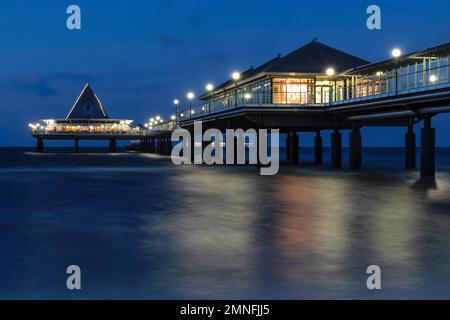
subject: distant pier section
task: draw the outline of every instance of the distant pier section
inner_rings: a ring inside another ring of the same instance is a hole
[[[115,152],[117,148],[117,140],[127,140],[132,141],[137,140],[142,141],[146,136],[146,127],[132,125],[134,120],[120,119],[110,119],[97,96],[90,86],[86,84],[78,98],[65,119],[47,119],[34,123],[29,124],[32,134],[36,139],[36,143],[37,151],[42,152],[44,149],[44,140],[73,140],[75,151],[79,151],[79,140],[105,140],[109,141],[109,152]]]

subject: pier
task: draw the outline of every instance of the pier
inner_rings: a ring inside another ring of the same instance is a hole
[[[395,126],[405,128],[405,169],[416,169],[416,134],[413,126],[421,122],[423,126],[420,132],[420,169],[421,177],[433,177],[435,173],[435,130],[432,125],[432,119],[439,114],[450,111],[450,69],[449,65],[450,43],[403,55],[398,48],[392,51],[392,58],[375,63],[371,63],[313,40],[303,47],[283,57],[279,56],[258,67],[249,69],[242,73],[233,73],[232,78],[215,88],[209,87],[208,92],[199,97],[202,103],[199,107],[180,108],[177,113],[177,125],[192,132],[194,121],[202,121],[205,130],[209,128],[233,129],[237,128],[278,129],[287,136],[286,145],[286,158],[292,166],[299,163],[298,153],[301,132],[315,132],[315,163],[319,164],[323,161],[322,152],[322,131],[331,131],[331,166],[336,169],[342,168],[342,132],[349,132],[349,168],[356,170],[362,167],[362,149],[364,138],[361,133],[362,128],[370,126]]]
[[[65,119],[47,119],[34,123],[29,124],[32,136],[36,138],[36,148],[38,152],[44,151],[44,144],[45,140],[69,140],[74,142],[74,151],[79,152],[79,144],[81,140],[104,140],[108,141],[108,148],[109,152],[117,152],[117,140],[141,140],[146,138],[145,128],[138,126],[132,126],[133,121],[124,119],[112,119],[108,116],[99,99],[90,86],[86,84],[69,113]]]
[[[176,116],[168,121],[159,121],[148,123],[144,126],[131,126],[132,120],[113,120],[108,117],[96,95],[88,85],[83,90],[65,120],[43,120],[39,123],[30,125],[38,151],[43,151],[45,139],[69,139],[74,141],[74,149],[78,151],[80,139],[99,139],[109,141],[109,152],[116,152],[116,140],[132,140],[130,147],[134,151],[170,155],[174,141],[171,141],[171,134],[177,128],[184,128],[193,134],[195,121],[202,121],[203,129],[216,128],[223,131],[227,129],[279,129],[286,137],[286,159],[292,166],[300,163],[299,154],[302,132],[314,132],[314,162],[320,165],[323,161],[323,146],[322,137],[325,131],[331,132],[331,166],[335,169],[342,169],[342,138],[344,133],[349,134],[349,159],[348,168],[358,171],[363,165],[362,150],[364,139],[361,130],[365,127],[401,127],[405,129],[405,170],[416,170],[416,135],[420,134],[420,173],[422,178],[435,177],[435,132],[432,121],[438,114],[450,112],[450,43],[406,54],[397,49],[392,50],[392,58],[372,63],[321,43],[316,38],[313,41],[285,56],[278,56],[257,67],[253,67],[241,73],[235,71],[229,80],[216,87],[209,84],[204,94],[199,97],[200,105],[193,105],[194,93],[188,93],[189,105],[184,107],[177,106]],[[422,127],[419,133],[414,132],[414,126],[421,123]]]

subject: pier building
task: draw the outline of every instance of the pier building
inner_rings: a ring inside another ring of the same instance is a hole
[[[78,152],[80,140],[105,140],[109,141],[109,152],[115,152],[117,148],[117,140],[142,140],[146,135],[145,127],[137,126],[132,126],[133,120],[123,119],[113,119],[108,116],[101,102],[88,83],[86,84],[70,111],[65,119],[45,119],[29,125],[31,133],[36,139],[37,152],[44,151],[44,140],[73,140],[75,151]]]

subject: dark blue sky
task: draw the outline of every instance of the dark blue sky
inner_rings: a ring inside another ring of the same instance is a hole
[[[65,117],[86,81],[91,84],[111,117],[136,119],[140,124],[157,113],[167,117],[173,113],[172,100],[177,97],[183,99],[188,89],[200,93],[208,81],[218,84],[227,78],[232,70],[243,70],[252,65],[257,65],[279,54],[285,54],[318,37],[319,41],[373,62],[388,57],[392,47],[397,46],[406,52],[450,41],[450,2],[446,0],[428,1],[399,0],[369,2],[365,1],[183,1],[171,0],[157,1],[119,0],[115,1],[99,0],[50,1],[2,0],[0,4],[0,73],[1,91],[0,146],[29,145],[35,144],[27,130],[27,122],[42,118]],[[401,145],[403,140],[402,130],[390,129],[375,130],[369,129],[364,136],[364,145]],[[78,4],[82,11],[82,31],[69,31],[66,27],[66,7],[71,4]],[[382,31],[371,31],[366,28],[366,7],[371,4],[378,4],[382,11]],[[438,130],[438,144],[450,146],[450,116],[439,116],[434,123]]]

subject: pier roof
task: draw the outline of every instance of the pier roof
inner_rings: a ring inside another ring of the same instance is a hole
[[[67,120],[76,119],[109,119],[109,118],[96,94],[92,89],[89,84],[86,84],[66,118]]]
[[[316,74],[325,74],[326,69],[331,67],[338,73],[359,66],[369,64],[369,62],[357,57],[326,45],[314,39],[314,40],[283,57],[279,56],[267,62],[256,68],[251,68],[242,73],[239,83],[245,82],[256,76],[269,73],[293,73]],[[231,88],[234,84],[234,80],[228,80],[215,88],[215,91]],[[207,96],[206,94],[199,98]]]

